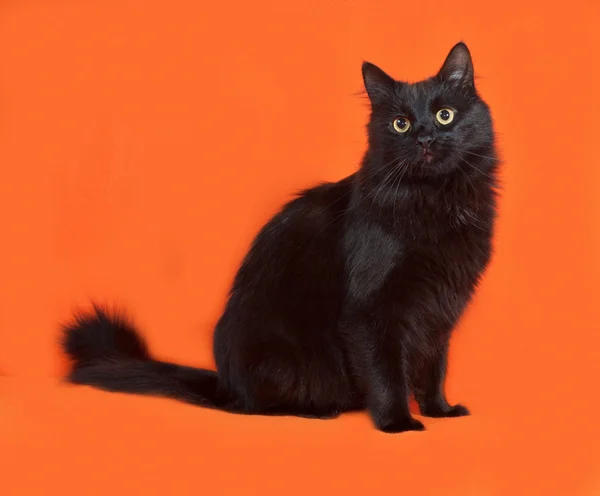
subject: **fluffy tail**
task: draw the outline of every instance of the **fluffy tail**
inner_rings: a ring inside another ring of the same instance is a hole
[[[72,369],[67,379],[73,383],[90,385],[104,390],[136,394],[163,396],[210,408],[233,411],[231,398],[221,390],[216,372],[173,364],[154,360],[150,355],[144,341],[133,326],[123,317],[110,314],[97,306],[93,312],[77,315],[72,322],[64,326],[62,345],[72,361]]]

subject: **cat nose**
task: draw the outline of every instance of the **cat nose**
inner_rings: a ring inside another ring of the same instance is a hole
[[[433,137],[429,135],[424,135],[426,136],[421,136],[417,137],[416,141],[417,143],[425,148],[427,148],[433,143],[434,139]]]

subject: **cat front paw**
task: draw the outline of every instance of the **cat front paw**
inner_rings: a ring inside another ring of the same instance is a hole
[[[459,404],[452,406],[447,406],[443,408],[438,406],[431,406],[422,408],[421,412],[424,416],[436,418],[469,416],[470,412],[466,406]]]
[[[391,421],[378,422],[377,425],[378,430],[387,433],[399,433],[409,431],[421,431],[426,430],[424,426],[420,421],[408,416],[409,417],[404,417]]]

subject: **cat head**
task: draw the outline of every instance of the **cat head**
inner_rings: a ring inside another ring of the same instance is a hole
[[[365,87],[371,103],[371,115],[368,127],[369,139],[369,155],[373,158],[371,166],[377,167],[383,171],[402,166],[404,177],[419,179],[442,176],[467,165],[478,163],[477,167],[493,166],[494,139],[491,116],[487,106],[479,96],[475,88],[473,64],[469,50],[464,43],[457,43],[450,52],[438,73],[429,79],[411,84],[395,80],[379,68],[368,62],[363,63],[362,71]],[[487,162],[482,157],[491,157]]]

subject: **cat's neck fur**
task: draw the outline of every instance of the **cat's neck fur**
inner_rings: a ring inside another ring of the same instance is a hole
[[[496,186],[493,167],[496,161],[490,150],[486,159],[475,160],[471,163],[461,163],[460,167],[448,174],[436,177],[401,177],[401,172],[391,174],[383,165],[381,158],[367,150],[361,166],[355,177],[354,186],[355,191],[350,205],[356,216],[369,223],[374,222],[391,231],[401,231],[405,235],[407,228],[411,230],[411,238],[438,238],[443,232],[473,227],[487,226],[495,211],[495,190]]]

